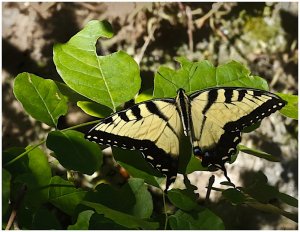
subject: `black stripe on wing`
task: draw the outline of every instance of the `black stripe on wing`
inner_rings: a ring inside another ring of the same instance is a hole
[[[226,131],[230,131],[232,132],[237,131],[241,131],[245,128],[250,126],[256,123],[261,121],[261,120],[284,107],[286,105],[286,101],[283,100],[275,95],[273,95],[271,99],[268,100],[258,107],[254,109],[251,113],[246,115],[242,117],[236,121],[226,123],[223,128]],[[258,91],[253,91],[254,97],[263,95],[263,92],[256,90]]]
[[[140,150],[145,158],[151,165],[151,166],[155,168],[162,173],[166,175],[167,179],[166,190],[169,188],[170,184],[174,182],[176,178],[177,174],[178,166],[178,158],[167,153],[162,149],[157,147],[152,141],[148,140],[140,140],[127,137],[104,132],[102,131],[92,130],[84,137],[90,141],[95,142],[102,145],[107,145],[119,147],[123,149],[136,150]]]

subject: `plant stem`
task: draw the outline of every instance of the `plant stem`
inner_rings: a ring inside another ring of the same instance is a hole
[[[167,230],[168,217],[167,213],[166,204],[165,197],[165,193],[164,190],[162,195],[163,197],[164,210],[165,216],[165,221],[164,230]]]

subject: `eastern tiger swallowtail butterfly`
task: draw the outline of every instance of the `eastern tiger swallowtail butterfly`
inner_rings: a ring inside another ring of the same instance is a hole
[[[89,131],[85,136],[88,140],[101,144],[120,147],[124,149],[135,150],[140,150],[147,161],[154,167],[167,177],[166,186],[166,191],[171,183],[175,181],[177,175],[180,143],[182,136],[188,136],[195,156],[201,159],[202,166],[206,167],[213,166],[222,169],[227,179],[226,170],[224,166],[225,162],[230,161],[232,155],[236,154],[238,144],[241,140],[241,133],[243,129],[261,121],[264,118],[285,106],[286,102],[276,95],[266,91],[256,89],[237,87],[217,87],[194,92],[189,97],[182,88],[178,90],[176,98],[166,98],[149,100],[135,105],[127,109],[119,111],[104,119]]]

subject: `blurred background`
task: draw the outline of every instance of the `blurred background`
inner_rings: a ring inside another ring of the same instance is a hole
[[[123,49],[136,60],[141,69],[142,91],[153,87],[153,76],[160,64],[178,69],[178,64],[173,60],[177,56],[184,56],[193,61],[208,60],[215,65],[223,64],[231,60],[236,60],[249,67],[253,75],[257,75],[266,79],[272,92],[298,94],[298,2],[264,3],[154,3],[54,3],[8,3],[2,3],[2,134],[3,150],[13,146],[26,146],[43,138],[51,128],[30,118],[24,111],[13,95],[13,82],[16,75],[24,71],[55,80],[61,80],[55,68],[52,58],[53,44],[66,42],[89,21],[95,19],[108,20],[112,25],[116,35],[111,39],[98,41],[98,54],[105,55]],[[280,158],[279,164],[271,162],[240,153],[235,163],[226,169],[235,185],[246,186],[256,172],[261,171],[267,176],[270,184],[278,187],[280,191],[298,198],[298,121],[286,118],[277,113],[264,120],[260,128],[250,134],[244,134],[242,143],[247,146],[262,150]],[[223,218],[227,229],[297,229],[297,224],[281,216],[266,214],[240,206],[234,208],[221,200],[219,195],[213,192],[212,201],[216,203],[217,214]],[[75,105],[70,105],[69,114],[59,120],[59,128],[64,128],[91,120],[89,116],[85,114]],[[191,182],[203,190],[212,174],[197,172],[189,175]],[[216,185],[224,179],[222,173],[216,172]],[[175,185],[182,186],[182,179],[178,178]],[[205,197],[205,192],[200,192],[201,197]],[[286,210],[295,211],[294,207]]]

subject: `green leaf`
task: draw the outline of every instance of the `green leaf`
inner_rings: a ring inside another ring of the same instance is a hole
[[[35,214],[33,218],[32,229],[37,230],[57,230],[62,229],[60,224],[58,220],[55,216],[55,214],[54,214],[47,209],[43,208],[40,208]]]
[[[65,84],[61,82],[57,81],[55,81],[56,84],[59,90],[68,100],[68,102],[78,103],[76,102],[80,101],[88,101],[89,99],[79,94],[73,90]]]
[[[91,210],[87,210],[82,212],[78,215],[78,217],[76,223],[74,225],[70,225],[68,226],[68,230],[88,230],[89,228],[89,222],[91,217],[94,213],[95,212]]]
[[[128,183],[124,185],[119,189],[107,184],[102,183],[102,184],[97,185],[97,186],[93,192],[88,192],[84,199],[86,201],[102,204],[112,209],[126,213],[128,213],[135,203],[135,198],[128,184]]]
[[[112,110],[109,108],[105,106],[94,102],[86,101],[79,101],[78,103],[77,101],[77,106],[81,108],[84,112],[92,116],[100,118],[104,118],[108,116],[112,113]]]
[[[14,176],[16,176],[23,173],[28,172],[29,168],[28,167],[28,156],[24,156],[14,162],[13,165],[9,165],[5,168]],[[21,154],[26,151],[25,148],[19,147],[13,147],[3,151],[2,157],[2,161],[4,165],[20,155]]]
[[[55,152],[56,157],[61,164],[66,168],[72,170],[78,171],[90,175],[99,169],[102,163],[102,153],[98,145],[94,143],[88,141],[84,139],[84,135],[79,132],[71,130],[66,131],[54,131],[49,133],[46,142],[48,148]]]
[[[224,197],[228,200],[234,204],[241,204],[245,202],[246,200],[246,198],[244,194],[240,191],[234,188],[230,188],[225,190],[222,192],[223,197]]]
[[[51,180],[49,191],[49,202],[51,203],[62,211],[69,215],[73,215],[74,211],[76,207],[81,201],[84,197],[86,193],[87,192],[81,189],[76,189],[74,185],[70,182],[65,180],[58,176],[54,176]]]
[[[222,230],[224,229],[224,225],[221,219],[208,209],[204,209],[196,211],[187,213],[181,210],[177,210],[175,214],[169,217],[169,221],[171,229],[176,230]]]
[[[141,93],[136,97],[135,102],[136,103],[145,102],[143,101],[151,100],[153,96],[153,91],[152,89],[148,89],[146,90]]]
[[[51,126],[56,127],[59,117],[67,113],[67,101],[65,97],[61,94],[54,81],[42,78],[30,73],[21,73],[15,78],[14,85],[14,94],[17,99],[23,106],[27,113],[37,120],[45,123]]]
[[[5,214],[9,206],[10,192],[10,187],[11,189],[10,183],[11,179],[11,175],[7,170],[3,169],[2,170],[2,215],[6,215]]]
[[[153,230],[158,228],[159,227],[159,223],[155,222],[150,222],[125,213],[114,210],[107,207],[101,204],[84,201],[82,201],[83,206],[84,205],[95,209],[97,213],[102,214],[107,218],[108,218],[121,225],[130,229],[151,229]]]
[[[177,189],[173,189],[169,191],[168,192],[168,197],[171,203],[175,206],[183,210],[188,211],[194,209],[198,205],[196,201],[197,200],[193,198],[186,189],[184,190]]]
[[[281,93],[277,93],[277,95],[281,97],[283,100],[287,101],[287,105],[283,107],[280,111],[280,113],[281,113],[287,117],[288,117],[299,120],[298,119],[298,97],[297,95],[285,94]]]
[[[162,176],[162,174],[158,172],[159,171],[151,167],[148,163],[142,156],[139,151],[128,151],[121,149],[117,148],[113,148],[113,153],[114,157],[122,167],[123,167],[128,171],[130,175],[136,178],[140,178],[145,180],[145,182],[154,186],[160,188],[159,183],[156,177],[154,176]]]
[[[54,62],[60,75],[66,84],[75,91],[88,98],[103,105],[107,106],[115,111],[117,106],[133,98],[140,88],[141,80],[139,74],[139,67],[132,57],[122,51],[119,51],[106,56],[98,56],[96,52],[96,42],[99,37],[111,38],[113,34],[111,26],[108,22],[93,20],[88,23],[83,30],[74,35],[66,44],[56,44],[54,47]]]
[[[135,203],[130,210],[130,214],[131,214],[139,218],[148,218],[152,215],[153,209],[153,204],[152,197],[147,188],[147,187],[142,179],[130,178],[128,182],[128,183],[135,198]]]
[[[298,222],[298,215],[295,213],[291,213],[283,210],[271,204],[266,204],[256,201],[251,200],[245,203],[251,207],[264,212],[277,214],[282,215],[294,221],[294,222]]]
[[[279,193],[278,196],[279,199],[285,203],[291,206],[299,208],[298,207],[298,200],[295,198],[291,196],[284,193]]]
[[[90,219],[89,224],[89,230],[123,230],[127,229],[127,228],[115,223],[115,222],[107,218],[102,215],[95,213],[94,213]]]
[[[20,182],[26,183],[28,188],[27,193],[24,200],[28,206],[37,208],[48,200],[48,188],[51,178],[51,169],[46,155],[40,148],[36,148],[28,153],[28,172],[24,174],[18,176],[15,181]],[[30,149],[30,146],[26,148],[26,149]]]
[[[244,66],[236,61],[232,61],[226,64],[215,67],[208,61],[190,62],[184,56],[176,59],[182,66],[179,70],[175,70],[165,67],[160,67],[158,71],[155,75],[154,84],[154,92],[153,94],[155,98],[166,97],[174,97],[176,94],[178,89],[181,88],[185,89],[187,93],[212,87],[230,86],[258,88],[259,89],[268,90],[267,82],[263,79],[257,76],[250,75],[250,71]]]
[[[241,144],[238,145],[239,150],[247,154],[248,154],[261,158],[265,159],[269,161],[275,162],[279,162],[280,161],[278,157],[275,157],[270,154],[267,153],[262,151],[251,148],[249,148]]]

